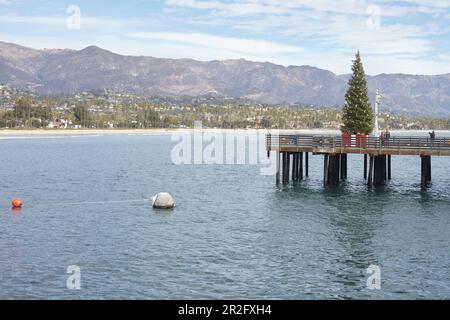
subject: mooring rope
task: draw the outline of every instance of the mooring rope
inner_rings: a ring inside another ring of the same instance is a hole
[[[67,206],[75,206],[90,205],[113,204],[130,203],[151,202],[151,199],[130,199],[128,200],[115,200],[97,201],[93,201],[71,202],[63,202],[57,203],[49,201],[45,203],[37,202],[31,203],[31,202],[23,204],[23,209],[44,206],[49,206],[49,203],[51,203],[51,207],[55,207],[56,206],[60,207]],[[1,204],[0,207],[10,209],[12,205],[9,205]]]
[[[148,199],[137,199],[135,200],[121,200],[101,201],[95,201],[75,202],[69,202],[57,204],[56,205],[67,206],[88,205],[93,204],[91,205],[100,204],[106,204],[125,203],[137,203],[147,201],[151,201]]]

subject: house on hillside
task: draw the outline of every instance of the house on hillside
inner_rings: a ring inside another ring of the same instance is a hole
[[[72,125],[72,121],[63,119],[57,119],[55,120],[50,122],[47,126],[47,128],[52,129],[67,129],[69,125]]]

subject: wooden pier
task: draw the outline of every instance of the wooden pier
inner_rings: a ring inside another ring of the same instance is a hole
[[[421,158],[421,186],[426,189],[431,183],[431,156],[450,156],[450,138],[443,138],[435,139],[415,137],[391,137],[387,139],[368,136],[354,136],[350,137],[334,136],[285,134],[276,135],[268,134],[266,138],[266,148],[269,156],[271,151],[276,151],[276,182],[286,184],[299,182],[309,175],[309,154],[318,155],[323,155],[324,159],[323,178],[324,186],[334,186],[347,179],[348,170],[347,159],[349,154],[357,154],[364,155],[364,170],[363,175],[369,186],[382,186],[392,179],[392,156],[417,156]]]

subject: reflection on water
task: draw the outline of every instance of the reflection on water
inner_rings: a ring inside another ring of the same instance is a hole
[[[259,167],[246,165],[176,166],[170,162],[170,136],[117,136],[113,137],[80,137],[76,139],[36,139],[2,140],[0,147],[2,155],[0,198],[3,213],[0,217],[0,298],[265,298],[286,299],[307,298],[450,298],[449,260],[450,256],[450,180],[447,170],[450,158],[433,158],[433,187],[427,191],[420,190],[420,160],[415,157],[393,157],[393,181],[385,188],[368,188],[362,176],[362,156],[349,156],[349,181],[337,188],[322,188],[322,156],[310,156],[310,177],[298,185],[276,186],[273,177],[260,175]],[[159,191],[169,191],[174,195],[177,207],[171,212],[152,210],[149,198]],[[68,265],[80,265],[82,277],[82,289],[76,292],[65,289]],[[381,290],[368,290],[366,270],[370,265],[380,265],[382,281]],[[17,195],[27,204],[21,211],[13,211],[5,205]]]
[[[12,208],[11,209],[12,213],[15,215],[20,215],[22,211],[22,208],[14,207]]]

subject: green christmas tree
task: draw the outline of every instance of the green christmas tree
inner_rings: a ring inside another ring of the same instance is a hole
[[[361,59],[359,51],[358,51],[352,67],[353,74],[348,83],[349,87],[345,97],[346,102],[343,110],[343,114],[342,118],[343,122],[341,129],[342,133],[361,134],[370,134],[373,130],[374,125],[373,124],[374,114],[369,100],[367,86],[364,69]]]

